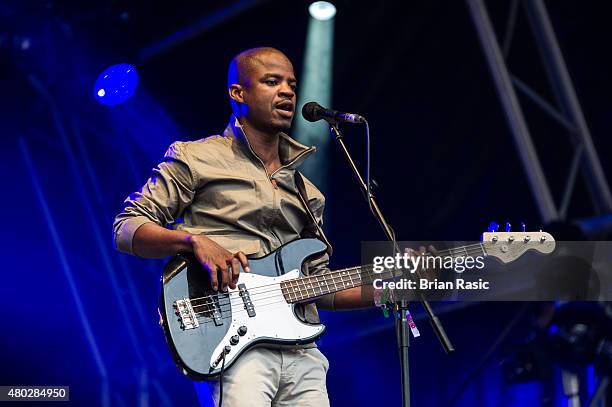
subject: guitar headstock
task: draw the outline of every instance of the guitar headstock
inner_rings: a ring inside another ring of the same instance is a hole
[[[548,233],[540,231],[536,232],[513,232],[509,231],[505,232],[490,231],[483,233],[482,238],[483,246],[487,255],[498,258],[501,262],[506,263],[512,262],[530,250],[534,250],[542,254],[548,254],[554,251],[555,247],[555,241],[552,235]]]

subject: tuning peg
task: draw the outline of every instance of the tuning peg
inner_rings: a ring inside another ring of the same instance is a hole
[[[526,226],[524,222],[521,222],[522,233],[523,232],[525,232],[526,228]]]
[[[505,227],[505,232],[510,232],[511,230],[511,224],[508,222],[506,222]]]
[[[498,232],[499,228],[499,226],[496,222],[492,221],[489,225],[487,230],[491,233]]]

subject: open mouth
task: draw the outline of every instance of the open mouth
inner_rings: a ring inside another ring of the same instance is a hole
[[[292,115],[294,110],[294,104],[288,101],[284,101],[279,103],[275,105],[275,109],[276,109],[281,111]]]

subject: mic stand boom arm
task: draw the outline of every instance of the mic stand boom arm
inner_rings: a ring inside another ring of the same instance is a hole
[[[407,311],[408,301],[404,299],[397,301],[395,307],[399,314],[396,318],[396,327],[402,374],[402,394],[403,406],[410,406],[409,368],[408,350],[409,344],[409,329],[406,317]],[[336,123],[330,123],[330,132],[338,144],[342,152],[353,172],[358,182],[360,188],[371,208],[374,216],[382,228],[388,239],[393,243],[395,252],[399,252],[399,247],[397,243],[392,229],[385,219],[374,197],[368,193],[368,188],[354,162],[347,148],[342,135]],[[421,291],[417,290],[417,295],[442,346],[447,354],[454,351],[454,347],[447,336],[441,323]]]

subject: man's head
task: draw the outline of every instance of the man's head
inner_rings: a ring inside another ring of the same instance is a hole
[[[272,133],[288,130],[292,122],[296,101],[296,81],[292,65],[288,58],[279,50],[267,47],[250,49],[242,52],[233,58],[228,71],[228,91],[231,99],[232,111],[241,121],[262,131]]]

